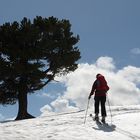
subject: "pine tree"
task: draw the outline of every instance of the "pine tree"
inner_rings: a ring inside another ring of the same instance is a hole
[[[0,104],[4,105],[7,104],[14,104],[18,101],[19,106],[18,113],[16,119],[17,120],[23,119],[34,118],[34,116],[30,115],[27,110],[27,95],[33,93],[42,88],[52,81],[56,75],[66,74],[70,72],[70,71],[74,71],[77,67],[77,62],[80,58],[80,53],[79,49],[75,45],[79,42],[79,37],[77,34],[76,38],[71,31],[71,25],[69,21],[64,19],[59,21],[56,17],[43,18],[39,16],[39,17],[34,18],[32,23],[30,19],[25,18],[20,22],[15,21],[11,23],[6,23],[0,26]]]

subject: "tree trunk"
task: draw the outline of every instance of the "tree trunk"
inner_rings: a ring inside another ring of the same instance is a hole
[[[27,97],[27,93],[26,93],[22,91],[22,92],[19,93],[18,98],[18,106],[19,104],[18,112],[17,116],[15,120],[29,119],[34,118],[36,118],[34,116],[30,115],[27,111],[27,103],[28,105]]]

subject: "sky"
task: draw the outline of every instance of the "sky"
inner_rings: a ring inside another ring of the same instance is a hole
[[[108,96],[112,105],[136,104],[140,104],[140,65],[139,61],[140,53],[140,7],[139,9],[140,1],[138,0],[72,0],[68,1],[64,0],[23,0],[15,0],[11,1],[7,0],[0,0],[0,26],[6,22],[21,21],[25,17],[32,19],[37,16],[48,17],[53,16],[59,19],[69,19],[72,26],[71,31],[75,34],[80,36],[80,40],[77,45],[81,53],[81,58],[78,62],[78,68],[75,72],[63,77],[57,77],[55,78],[61,82],[53,82],[35,94],[28,97],[28,111],[33,115],[38,116],[45,110],[51,110],[57,112],[82,108],[86,107],[87,98],[96,75],[98,73],[104,74],[110,87],[109,95]],[[0,106],[0,121],[9,118],[13,118],[16,116],[18,108],[17,104],[12,106]]]

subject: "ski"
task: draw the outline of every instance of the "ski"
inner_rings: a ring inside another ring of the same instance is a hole
[[[95,118],[91,113],[90,116],[91,117],[93,121],[95,121],[98,126],[99,127],[103,129],[105,128],[106,129],[109,131],[114,131],[116,127],[116,126],[111,124],[111,125],[105,122],[104,124],[103,122],[99,120],[95,120]]]
[[[100,120],[96,120],[94,116],[91,114],[90,115],[90,116],[93,120],[94,121],[99,124],[102,125],[102,122]]]
[[[108,123],[100,121],[99,118],[97,121],[95,118],[91,113],[90,116],[93,120],[94,121],[98,124],[108,126]]]

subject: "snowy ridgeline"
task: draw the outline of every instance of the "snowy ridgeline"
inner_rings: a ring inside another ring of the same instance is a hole
[[[41,116],[35,119],[26,120],[18,121],[13,121],[1,122],[0,125],[0,140],[116,140],[140,140],[140,106],[129,106],[125,107],[111,107],[112,115],[112,123],[111,120],[110,111],[108,110],[108,114],[107,121],[109,125],[100,125],[94,122],[90,116],[89,118],[89,114],[94,112],[90,108],[87,115],[86,124],[84,124],[85,111],[73,112],[69,113],[49,114],[46,116]]]

